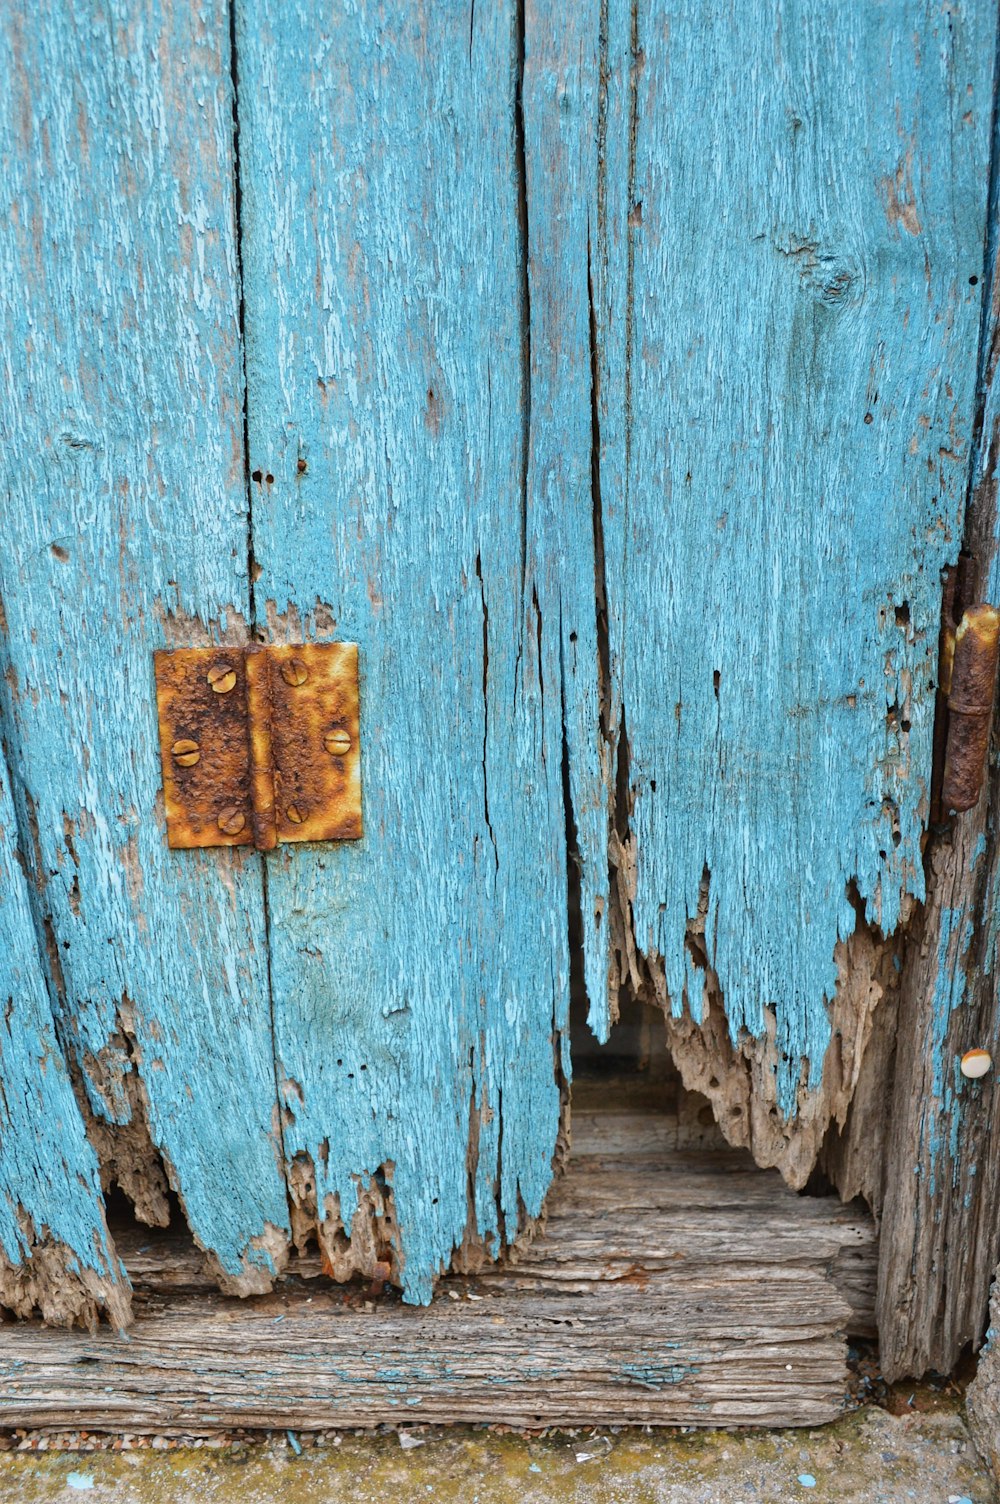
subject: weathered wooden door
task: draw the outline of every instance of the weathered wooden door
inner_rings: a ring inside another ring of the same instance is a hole
[[[571,890],[592,1029],[606,1038],[623,988],[661,1005],[684,1079],[708,1093],[726,1134],[802,1185],[815,1164],[901,1222],[974,1170],[990,1094],[953,1073],[965,925],[989,900],[969,875],[987,804],[927,843],[943,572],[971,542],[968,599],[994,597],[989,487],[966,509],[979,462],[990,289],[989,177],[997,13],[991,3],[778,4],[382,5],[236,0],[233,18],[186,3],[50,3],[3,19],[4,487],[0,497],[4,752],[0,996],[9,997],[3,1037],[1,1298],[18,1310],[125,1316],[128,1295],[101,1209],[101,1186],[120,1185],[144,1220],[163,1221],[172,1190],[226,1289],[261,1289],[314,1232],[339,1276],[387,1262],[410,1300],[425,1301],[448,1262],[495,1255],[542,1211],[567,1094]],[[346,843],[176,853],[166,847],[151,660],[157,647],[315,640],[360,645],[364,839]],[[910,1309],[887,1268],[884,1318],[901,1335],[899,1364],[920,1366],[946,1294]],[[888,1097],[899,1002],[913,1036]],[[986,1283],[941,1339],[978,1318]]]

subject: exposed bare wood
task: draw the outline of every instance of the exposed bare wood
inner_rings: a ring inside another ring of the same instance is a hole
[[[702,975],[699,1022],[694,1015],[694,998],[686,996],[680,1017],[674,1015],[659,957],[639,954],[630,921],[636,881],[634,840],[611,836],[613,882],[611,914],[619,970],[612,977],[613,990],[637,995],[664,1010],[667,1047],[687,1089],[708,1098],[727,1143],[750,1150],[758,1166],[778,1168],[788,1183],[798,1190],[808,1182],[827,1135],[845,1128],[854,1096],[865,1077],[864,1061],[873,1033],[885,1039],[885,1022],[894,1019],[905,930],[885,938],[865,922],[859,902],[855,933],[836,944],[837,985],[830,1007],[831,1033],[822,1068],[811,1073],[803,1060],[797,1094],[798,1114],[790,1120],[780,1111],[774,1012],[766,1013],[767,1033],[760,1039],[742,1030],[738,1044],[733,1044],[719,980],[708,958],[704,940],[706,881],[698,913],[688,924],[687,948],[700,971],[692,973],[692,986]],[[854,1143],[851,1182],[861,1190],[877,1178],[878,1141]],[[904,911],[907,919],[912,906],[906,901]],[[880,1088],[884,1108],[884,1082]]]
[[[273,1294],[237,1301],[220,1296],[194,1245],[169,1234],[120,1234],[118,1242],[136,1289],[137,1318],[128,1341],[16,1323],[0,1331],[0,1423],[195,1433],[229,1425],[319,1427],[424,1421],[484,1420],[539,1424],[625,1421],[698,1424],[815,1424],[833,1418],[843,1405],[846,1375],[844,1331],[871,1328],[875,1239],[870,1219],[832,1199],[800,1197],[733,1151],[680,1153],[676,1117],[639,1110],[599,1113],[586,1104],[577,1116],[577,1138],[569,1170],[553,1194],[545,1235],[519,1252],[517,1264],[447,1279],[429,1310],[404,1306],[393,1293],[374,1299],[357,1285],[345,1293],[322,1278],[317,1254],[299,1257]]]

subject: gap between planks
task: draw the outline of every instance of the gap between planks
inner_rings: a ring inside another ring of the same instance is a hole
[[[847,1381],[845,1333],[872,1334],[877,1234],[867,1213],[832,1199],[798,1196],[739,1151],[692,1148],[671,1116],[643,1110],[576,1111],[570,1169],[553,1191],[545,1232],[510,1265],[443,1281],[430,1308],[406,1307],[393,1292],[371,1300],[359,1286],[338,1287],[322,1276],[316,1256],[298,1257],[272,1294],[240,1300],[218,1294],[189,1238],[140,1230],[116,1237],[136,1290],[136,1322],[127,1337],[51,1329],[36,1321],[0,1327],[0,1426],[194,1434],[239,1426],[307,1429],[413,1423],[498,1422],[521,1426],[638,1423],[702,1425],[815,1425],[835,1418],[844,1407]]]

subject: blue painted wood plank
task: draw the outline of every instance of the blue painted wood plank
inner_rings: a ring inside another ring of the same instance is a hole
[[[258,1287],[286,1245],[287,1206],[275,1133],[275,1103],[259,861],[243,852],[172,853],[165,847],[151,650],[163,645],[240,639],[248,607],[247,517],[242,430],[243,391],[234,218],[229,34],[224,12],[157,0],[48,1],[30,12],[9,6],[0,20],[8,64],[0,81],[3,241],[0,251],[0,306],[8,378],[0,410],[2,451],[0,591],[7,611],[3,638],[12,714],[10,746],[26,828],[36,833],[30,868],[48,933],[61,1039],[81,1078],[106,1178],[118,1180],[150,1221],[166,1217],[165,1178],[180,1192],[193,1231],[239,1288]]]
[[[92,1323],[98,1309],[105,1309],[120,1327],[130,1315],[130,1286],[106,1225],[97,1160],[89,1143],[55,1032],[34,929],[27,884],[18,859],[15,814],[5,759],[0,749],[0,1304],[24,1316],[37,1308],[48,1320],[81,1319]]]
[[[1000,1020],[997,954],[1000,914],[997,831],[1000,826],[1000,785],[995,754],[990,760],[979,805],[932,831],[926,854],[928,898],[920,926],[920,941],[906,955],[892,1097],[887,1111],[889,1148],[882,1213],[878,1306],[881,1362],[888,1377],[953,1368],[963,1350],[982,1342],[988,1317],[988,1294],[1000,1255],[1000,1224],[995,1214],[1000,1185],[1000,1148],[997,1093]],[[998,259],[1000,255],[1000,120],[995,116],[983,292],[977,423],[972,448],[958,611],[975,600],[1000,604],[997,490],[1000,447],[1000,325]],[[964,1051],[978,1047],[993,1053],[994,1066],[984,1079],[967,1079],[960,1069]]]
[[[557,1137],[568,995],[559,613],[554,591],[534,578],[533,495],[526,495],[527,437],[525,254],[519,209],[518,46],[515,6],[348,7],[331,14],[311,0],[285,5],[279,26],[262,0],[241,0],[236,9],[249,425],[258,626],[267,633],[336,636],[361,645],[364,839],[355,845],[277,852],[267,859],[276,1048],[297,1225],[304,1236],[319,1217],[321,1243],[338,1271],[389,1261],[410,1301],[424,1301],[456,1246],[496,1248],[542,1207]],[[583,476],[587,435],[576,428],[569,463]]]
[[[545,683],[558,688],[559,718],[548,755],[563,757],[571,860],[579,879],[578,903],[591,920],[582,933],[582,971],[590,1002],[589,1023],[599,1039],[606,1040],[614,1010],[608,1008],[608,791],[614,779],[606,690],[602,516],[599,478],[594,469],[596,430],[592,341],[596,330],[592,304],[599,206],[597,194],[606,83],[600,71],[601,6],[589,2],[572,5],[555,23],[551,5],[526,4],[523,25],[523,101],[529,326],[528,467],[526,478],[527,560],[534,609],[546,629],[540,635]]]
[[[699,1019],[702,983],[684,949],[688,924],[703,909],[708,960],[720,986],[732,1043],[774,1036],[777,1106],[787,1120],[819,1086],[836,983],[835,944],[855,931],[854,890],[877,933],[893,932],[908,901],[925,896],[921,844],[928,813],[941,566],[959,550],[973,413],[993,89],[995,6],[972,0],[942,10],[909,3],[828,7],[809,0],[674,8],[647,0],[635,7],[608,3],[603,71],[608,81],[597,291],[603,512],[614,733],[628,744],[631,934],[658,991]]]

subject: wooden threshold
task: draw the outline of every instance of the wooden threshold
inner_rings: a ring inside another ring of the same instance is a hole
[[[740,1152],[678,1148],[677,1121],[660,1112],[574,1111],[574,1149],[568,1171],[551,1196],[546,1230],[514,1265],[442,1280],[431,1308],[405,1307],[392,1291],[374,1299],[326,1280],[315,1257],[297,1258],[271,1295],[239,1300],[214,1289],[190,1240],[139,1231],[117,1239],[137,1292],[135,1324],[125,1338],[11,1322],[0,1327],[0,1425],[196,1435],[237,1427],[316,1429],[413,1423],[498,1422],[527,1427],[588,1424],[813,1425],[835,1418],[844,1407],[847,1381],[845,1333],[872,1333],[877,1235],[866,1212],[833,1199],[798,1196]]]

